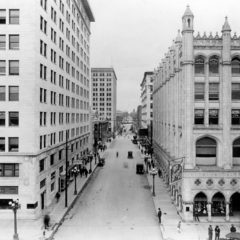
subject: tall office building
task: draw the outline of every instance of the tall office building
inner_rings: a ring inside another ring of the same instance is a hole
[[[219,221],[219,217],[226,220],[237,220],[240,210],[239,206],[240,196],[239,190],[240,182],[239,174],[240,166],[240,46],[239,36],[231,35],[231,28],[226,17],[221,35],[211,33],[207,35],[193,34],[194,16],[188,6],[182,18],[182,34],[179,34],[163,59],[155,73],[153,98],[154,108],[154,118],[153,122],[154,130],[154,152],[163,172],[163,177],[171,190],[172,199],[185,220],[190,221],[194,219],[194,213],[203,216],[210,221]]]
[[[104,121],[102,120],[107,121],[111,123],[109,129],[113,133],[116,129],[116,115],[117,93],[117,78],[115,72],[113,68],[93,68],[91,69],[92,79],[92,106],[93,110],[97,111],[99,118],[99,120]]]
[[[56,192],[61,190],[62,186],[61,175],[64,175],[66,150],[68,155],[68,170],[72,166],[75,160],[80,158],[89,148],[89,119],[90,61],[89,57],[90,41],[90,23],[95,20],[87,0],[42,0],[38,1],[28,0],[13,0],[11,1],[2,1],[0,9],[0,134],[0,217],[9,214],[9,210],[5,211],[10,200],[18,198],[21,205],[19,212],[20,216],[26,218],[34,218],[41,214],[42,210],[53,203]],[[68,138],[68,149],[64,146]]]
[[[142,128],[149,128],[153,115],[153,100],[152,96],[153,88],[153,72],[145,72],[144,75],[143,79],[141,83],[141,122],[142,120],[141,124]]]

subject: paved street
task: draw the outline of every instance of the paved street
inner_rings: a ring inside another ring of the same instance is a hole
[[[136,146],[131,143],[130,138],[126,137],[118,137],[113,143],[111,148],[107,150],[106,159],[106,163],[104,167],[97,170],[93,178],[78,200],[74,207],[69,213],[66,219],[55,236],[56,240],[68,239],[71,235],[71,240],[78,239],[89,239],[87,240],[100,239],[109,240],[115,239],[134,240],[149,239],[153,240],[157,239],[161,239],[161,234],[149,186],[145,175],[136,175],[136,161],[141,162],[139,150]],[[127,159],[127,150],[133,151],[134,159]],[[116,150],[119,150],[119,157],[116,159]]]

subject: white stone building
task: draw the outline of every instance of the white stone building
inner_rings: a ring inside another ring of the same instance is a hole
[[[110,131],[113,132],[116,130],[116,116],[117,94],[117,78],[115,72],[113,68],[93,68],[91,69],[92,79],[92,106],[93,110],[97,111],[99,116],[99,120],[102,121],[108,121],[111,123],[111,127]]]
[[[154,153],[162,170],[164,179],[171,189],[172,198],[184,219],[188,221],[194,219],[194,213],[211,221],[215,220],[217,216],[227,220],[236,220],[240,213],[239,201],[240,176],[239,172],[240,168],[240,38],[235,35],[231,35],[231,30],[227,18],[222,28],[222,35],[194,34],[194,17],[188,6],[182,18],[182,35],[179,31],[178,36],[155,72],[154,81],[153,99],[154,117],[153,122],[154,144]]]
[[[149,127],[151,124],[152,119],[153,115],[153,100],[152,96],[153,88],[153,72],[145,72],[144,75],[143,79],[140,85],[141,89],[141,127],[144,128],[149,128]]]
[[[55,193],[61,190],[60,174],[65,172],[65,149],[66,135],[68,135],[68,163],[70,169],[74,161],[82,156],[89,147],[89,135],[90,67],[89,51],[90,47],[90,22],[95,21],[92,12],[87,0],[42,0],[38,1],[28,0],[1,1],[0,13],[0,107],[0,216],[13,215],[7,208],[10,200],[18,198],[21,205],[19,212],[19,218],[34,218],[40,215],[42,211],[55,201]]]

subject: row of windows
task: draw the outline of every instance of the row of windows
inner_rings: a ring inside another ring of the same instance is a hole
[[[88,110],[89,108],[89,102],[80,100],[73,97],[71,99],[70,96],[65,96],[65,103],[66,107],[70,108],[70,102],[71,104],[71,108],[74,108]],[[40,89],[40,103],[47,103],[47,96],[48,94],[47,89],[41,88]],[[53,105],[57,105],[57,93],[53,91],[50,91],[50,96],[49,94],[50,99],[50,103]],[[63,94],[59,94],[58,97],[59,102],[58,103],[59,106],[64,106],[64,96]]]
[[[66,78],[65,82],[65,88],[68,90],[70,90],[70,86],[73,93],[76,91],[77,94],[82,96],[89,97],[89,92],[88,90],[81,87],[73,82],[72,81],[72,84],[70,80]],[[40,79],[47,80],[48,80],[48,71],[47,66],[43,65],[45,64],[40,63]],[[76,70],[77,75],[76,76],[77,80],[81,82],[84,86],[89,87],[89,80],[77,71]],[[50,79],[51,83],[56,84],[57,80],[57,72],[51,69],[50,72]],[[63,88],[64,86],[64,76],[60,74],[58,76],[58,83],[61,88]]]
[[[94,77],[99,76],[112,76],[112,73],[93,73],[93,76],[96,76]]]
[[[19,164],[17,163],[0,163],[0,177],[18,177],[19,175]]]
[[[9,60],[8,63],[8,74],[11,75],[19,75],[19,60]],[[6,67],[7,61],[5,60],[0,60],[0,75],[6,75],[6,73],[7,65]]]
[[[51,146],[57,143],[57,133],[55,132],[52,133],[43,135],[42,134],[39,138],[39,148],[40,150],[46,148],[46,147]],[[71,138],[73,138],[89,132],[89,125],[85,126],[74,128],[71,129]],[[58,134],[58,142],[60,143],[65,141],[64,136],[64,131],[60,131]],[[69,131],[68,129],[67,131],[69,136],[70,136]]]
[[[99,93],[99,94],[95,92],[91,93],[94,94],[92,95],[98,97],[98,95],[101,96],[105,96],[105,94],[103,93]],[[110,96],[109,97],[113,95],[110,93],[106,93],[106,96]]]
[[[108,91],[112,91],[112,89],[110,88],[93,88],[93,91],[103,91],[101,92]]]
[[[106,86],[104,85],[108,86],[111,86],[111,83],[105,83],[107,84],[103,83],[99,83],[101,84],[95,83],[94,82],[92,86],[94,87],[97,86],[95,87],[100,86]]]
[[[205,63],[205,58],[202,56],[197,56],[195,59],[194,66],[195,74],[205,74],[206,70]],[[217,56],[211,56],[209,60],[209,73],[212,74],[219,74],[219,57]],[[238,57],[234,57],[231,61],[231,70],[232,74],[240,74],[240,58]]]
[[[71,123],[74,124],[75,122],[78,123],[85,123],[89,121],[89,114],[69,113],[58,112],[58,121],[60,125],[63,125],[64,123],[64,114],[65,116],[65,123],[67,124]],[[50,125],[55,125],[57,121],[57,113],[55,112],[50,112],[50,114],[49,114],[46,112],[40,112],[40,126],[47,126],[48,118],[49,115],[49,119]],[[13,126],[17,126],[15,125],[10,125]],[[70,119],[71,117],[71,121],[70,123]],[[1,123],[0,122],[0,127],[1,125]],[[1,111],[0,113],[1,114]],[[1,118],[1,115],[0,116]],[[15,121],[16,123],[16,120]],[[1,121],[1,119],[0,120]]]
[[[8,35],[8,49],[11,50],[19,50],[19,36],[20,35],[16,34],[3,35],[1,33],[0,38],[0,50],[6,50],[7,37]]]
[[[208,99],[211,101],[218,101],[219,99],[219,83],[209,83],[208,95]],[[201,101],[205,100],[205,84],[203,83],[195,83],[195,97],[194,97],[196,101]],[[240,100],[240,83],[232,83],[232,85],[231,96],[232,100]]]
[[[19,17],[20,13],[19,9],[9,9],[8,14],[9,14],[8,17],[8,23],[11,24],[19,24]],[[7,10],[5,9],[0,9],[0,24],[6,24],[7,22]]]
[[[8,86],[8,100],[11,101],[19,101],[19,87],[17,86]],[[6,86],[0,86],[0,101],[6,101]]]
[[[213,139],[209,137],[205,137],[200,139],[196,142],[196,157],[201,158],[213,158],[217,156],[217,142]],[[232,145],[233,150],[232,153],[232,157],[236,157],[239,158],[240,156],[240,138],[239,138],[235,140],[234,141]]]
[[[219,124],[219,110],[217,109],[209,109],[208,117],[208,121],[209,125],[215,125]],[[194,124],[204,124],[205,116],[205,110],[203,109],[195,109],[194,114]],[[240,125],[240,109],[232,109],[231,112],[231,124],[234,125]]]
[[[19,150],[19,138],[17,137],[8,137],[8,152],[18,152]],[[0,137],[0,152],[5,152],[6,148],[5,150],[6,141],[5,137]]]
[[[19,112],[8,112],[8,126],[15,127],[15,126],[19,126]],[[7,120],[6,112],[4,111],[0,111],[0,126],[5,126],[6,124],[6,118]]]

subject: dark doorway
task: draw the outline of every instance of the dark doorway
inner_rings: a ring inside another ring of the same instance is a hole
[[[200,192],[195,196],[194,201],[194,208],[193,215],[196,211],[197,212],[199,216],[207,216],[207,196],[202,192]]]
[[[233,194],[230,199],[230,214],[234,216],[234,215],[238,214],[236,215],[240,215],[240,193],[237,192]]]

